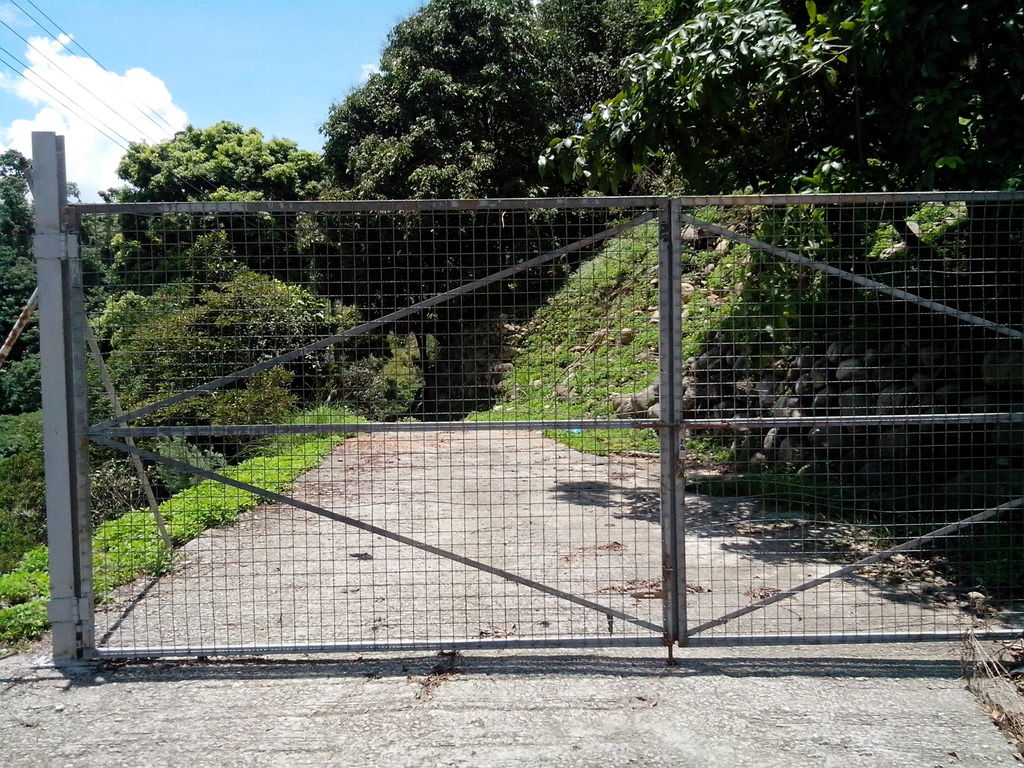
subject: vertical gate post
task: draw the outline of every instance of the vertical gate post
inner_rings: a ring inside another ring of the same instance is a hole
[[[63,138],[51,132],[33,132],[32,187],[35,212],[35,234],[33,247],[38,279],[45,480],[51,597],[47,609],[52,628],[54,664],[63,665],[87,662],[95,657],[93,613],[91,530],[89,503],[83,309],[81,271],[76,232],[68,226]]]
[[[684,644],[686,636],[686,603],[684,529],[682,517],[683,497],[679,474],[682,407],[682,338],[680,234],[679,206],[675,200],[665,199],[659,212],[659,358],[660,448],[661,474],[660,489],[664,593],[664,622],[667,642]]]

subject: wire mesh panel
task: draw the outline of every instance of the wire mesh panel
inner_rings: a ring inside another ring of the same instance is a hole
[[[99,651],[114,656],[469,645],[661,643],[664,593],[658,453],[653,388],[659,367],[658,200],[287,204],[265,203],[78,206],[93,330],[97,338],[96,377],[109,376],[117,404],[97,387],[92,399],[97,638]],[[142,456],[155,489],[155,511],[136,493],[125,453]]]
[[[1024,199],[1020,195],[948,194],[693,200],[682,216],[684,407],[686,442],[687,607],[690,642],[861,641],[1019,627],[1024,543]]]
[[[996,633],[1020,626],[1024,495],[1024,197],[1004,193],[496,201],[75,205],[93,349],[90,392],[97,648],[109,656],[404,648],[801,642],[841,642],[952,636],[970,627]],[[151,495],[138,483],[139,458]]]

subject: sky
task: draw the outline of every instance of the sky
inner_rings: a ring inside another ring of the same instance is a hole
[[[390,28],[422,6],[423,0],[102,0],[0,0],[0,152],[12,147],[29,156],[32,130],[52,130],[66,136],[69,179],[80,185],[83,201],[96,201],[96,192],[118,184],[115,169],[128,141],[162,141],[189,124],[201,128],[225,119],[260,129],[265,135],[293,139],[301,148],[320,151],[323,139],[318,130],[331,106],[360,84],[376,65]],[[30,16],[58,37],[49,36]]]

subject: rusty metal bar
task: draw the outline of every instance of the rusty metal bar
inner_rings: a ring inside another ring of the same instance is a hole
[[[39,291],[37,286],[33,291],[29,299],[16,320],[14,325],[0,348],[0,368],[5,363],[18,339],[28,324],[31,317],[38,305],[38,299]]]

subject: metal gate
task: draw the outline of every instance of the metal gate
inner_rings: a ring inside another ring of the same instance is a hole
[[[997,635],[1019,634],[1015,600],[1022,583],[1020,508],[1024,497],[1023,196],[1002,193],[442,201],[230,202],[69,205],[62,199],[61,140],[39,133],[34,154],[55,659],[369,650],[847,642],[954,637],[971,628]],[[148,494],[131,496],[134,472]]]

